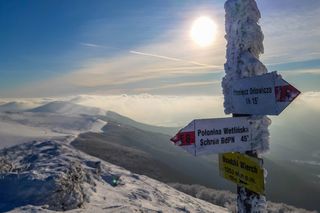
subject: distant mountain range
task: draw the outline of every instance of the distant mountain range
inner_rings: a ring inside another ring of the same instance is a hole
[[[169,135],[174,135],[179,129],[180,128],[155,126],[142,123],[121,115],[117,113],[112,111],[108,111],[106,114],[105,119],[108,121],[114,121],[114,122],[126,125],[150,132],[161,133]],[[100,117],[103,119],[104,119],[104,117]]]
[[[0,105],[0,112],[4,112],[8,111],[13,112],[19,112],[34,108],[35,107],[38,105],[31,102],[24,102],[18,101],[14,101],[12,102],[4,103]]]
[[[69,102],[63,101],[54,101],[30,110],[27,111],[34,112],[51,113],[64,114],[71,115],[75,114],[92,115],[94,116],[99,115],[104,115],[107,113],[103,110],[98,108],[90,107],[83,106]]]

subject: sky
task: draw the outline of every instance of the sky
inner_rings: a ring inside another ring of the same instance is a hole
[[[223,65],[225,61],[224,0],[141,0],[137,1],[97,0],[93,1],[87,0],[52,1],[46,0],[0,0],[0,98],[58,96],[84,94],[115,95],[127,94],[132,95],[144,94],[161,95],[222,95],[221,80],[224,75]],[[320,0],[256,0],[262,15],[260,23],[265,36],[264,44],[265,52],[261,57],[262,62],[266,64],[269,71],[277,70],[287,80],[303,92],[320,92]],[[190,38],[190,31],[193,21],[200,16],[209,16],[217,25],[217,33],[213,44],[208,47],[200,47]]]

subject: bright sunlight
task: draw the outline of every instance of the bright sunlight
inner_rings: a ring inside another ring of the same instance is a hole
[[[207,47],[211,45],[214,41],[216,36],[217,30],[217,26],[216,24],[211,18],[203,16],[196,19],[193,23],[190,34],[193,41],[201,47]]]

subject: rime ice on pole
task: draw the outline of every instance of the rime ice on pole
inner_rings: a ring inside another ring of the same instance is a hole
[[[234,110],[232,109],[231,86],[233,81],[243,78],[250,77],[267,73],[267,69],[259,59],[260,54],[264,53],[263,41],[264,37],[258,22],[261,16],[255,0],[229,0],[225,3],[226,19],[226,29],[227,51],[226,55],[227,61],[224,66],[226,74],[222,82],[223,91],[225,100],[224,101],[225,113],[229,114]],[[251,212],[265,212],[266,200],[264,196],[248,196],[246,191],[242,187],[238,195],[238,205],[238,212],[246,212],[246,207],[241,205],[249,204],[252,207]],[[254,135],[257,141],[260,141],[263,148],[258,152],[263,152],[269,150],[269,136],[268,127],[272,122],[266,117],[256,116],[252,118],[255,124],[257,129],[262,130],[263,134]]]
[[[224,106],[226,114],[230,114],[232,111],[231,86],[233,81],[243,78],[250,77],[267,73],[267,69],[263,63],[259,59],[260,54],[264,53],[263,41],[264,37],[258,22],[261,16],[255,0],[229,0],[225,3],[226,17],[226,29],[227,51],[226,55],[227,61],[224,66],[226,74],[222,81],[222,84],[224,96]],[[263,131],[262,135],[256,135],[256,140],[261,142],[262,150],[258,150],[259,153],[265,152],[269,150],[269,134],[268,127],[271,123],[271,120],[266,117],[256,116],[254,119],[258,129]]]
[[[258,23],[261,16],[256,3],[254,0],[228,0],[225,5],[226,15],[226,35],[225,37],[227,41],[227,61],[224,66],[226,74],[222,82],[223,91],[225,99],[224,105],[226,114],[230,114],[232,105],[231,104],[230,90],[232,81],[245,77],[250,77],[267,73],[267,69],[259,60],[259,56],[264,52],[263,43],[264,36]]]

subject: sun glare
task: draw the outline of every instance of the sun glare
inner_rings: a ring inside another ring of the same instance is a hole
[[[211,18],[203,16],[198,18],[194,21],[190,32],[192,40],[200,46],[203,47],[207,47],[211,45],[214,41],[216,36],[217,30],[217,26],[216,24]]]

